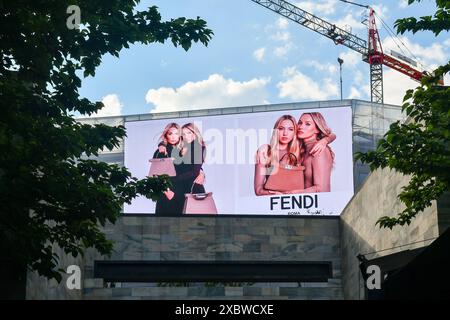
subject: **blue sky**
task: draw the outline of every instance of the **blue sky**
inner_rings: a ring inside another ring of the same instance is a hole
[[[269,10],[249,0],[160,0],[155,1],[142,1],[139,8],[157,5],[164,20],[181,16],[189,18],[202,17],[215,34],[207,48],[197,43],[186,53],[182,48],[175,48],[170,42],[146,46],[136,45],[122,51],[119,57],[105,56],[94,77],[85,78],[80,94],[94,101],[102,100],[106,107],[97,116],[124,115],[134,114],[275,103],[340,99],[338,56],[343,59],[343,97],[370,100],[369,85],[369,65],[361,61],[359,54],[342,46],[336,46],[332,41]],[[339,26],[350,25],[353,33],[364,39],[367,39],[367,28],[359,22],[365,9],[335,0],[320,0],[316,1],[289,1],[297,6]],[[422,64],[429,69],[444,63],[450,59],[450,40],[446,32],[437,38],[429,32],[413,34],[408,33],[395,40],[403,42]],[[361,0],[359,3],[372,5],[388,26],[393,29],[395,20],[402,17],[427,15],[434,12],[434,1],[426,0],[408,7],[405,1],[384,1],[370,2]],[[417,84],[404,75],[384,67],[385,103],[400,104],[405,90]],[[385,52],[392,50],[400,51],[381,22],[377,21]]]

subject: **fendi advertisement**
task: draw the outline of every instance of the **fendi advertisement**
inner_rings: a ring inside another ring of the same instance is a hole
[[[127,138],[125,142],[125,165],[136,178],[166,174],[170,176],[171,186],[156,203],[143,197],[135,199],[131,205],[125,205],[125,213],[154,214],[158,216],[179,216],[193,214],[215,215],[219,214],[258,215],[318,215],[322,216],[339,215],[353,194],[352,124],[350,107],[332,107],[328,108],[292,110],[227,115],[126,122]]]

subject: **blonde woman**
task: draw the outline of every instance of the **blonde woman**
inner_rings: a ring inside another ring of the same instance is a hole
[[[160,144],[165,145],[164,152],[161,152],[159,149],[154,152],[153,158],[168,158],[172,157],[174,158],[178,157],[181,150],[181,128],[178,124],[174,123],[169,123],[164,129],[161,135],[160,140]],[[155,215],[161,216],[172,215],[179,210],[176,201],[173,201],[175,194],[174,189],[176,189],[175,182],[175,177],[169,177],[173,187],[168,189],[164,192],[164,196],[160,197],[156,203]],[[177,173],[177,165],[175,165],[175,169]]]
[[[200,193],[204,192],[202,180],[203,174],[201,174],[202,167],[205,160],[206,152],[206,146],[199,130],[193,123],[189,123],[182,126],[182,141],[180,146],[181,150],[180,152],[181,158],[176,160],[179,164],[179,174],[177,171],[177,177],[189,184],[189,191],[194,184],[194,193]],[[200,191],[195,192],[196,188]]]
[[[274,126],[270,144],[266,144],[260,147],[257,152],[256,157],[254,181],[254,191],[257,196],[276,194],[280,194],[280,192],[269,190],[264,187],[268,177],[268,168],[280,164],[293,164],[296,158],[299,162],[300,151],[297,139],[297,123],[295,118],[290,115],[282,115],[276,122]],[[295,158],[294,158],[286,154],[293,154]]]
[[[334,141],[336,137],[332,132],[321,113],[316,112],[302,114],[298,123],[298,138],[301,144],[300,152],[303,159],[302,164],[305,168],[304,176],[305,178],[305,189],[301,190],[294,190],[289,193],[303,193],[330,192],[331,186],[331,172],[334,160],[334,154],[328,143]],[[321,149],[321,152],[313,154],[312,150]]]

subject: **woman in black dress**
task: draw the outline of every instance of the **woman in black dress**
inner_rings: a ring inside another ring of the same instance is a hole
[[[174,158],[180,154],[181,148],[181,129],[179,125],[175,123],[169,123],[165,128],[161,136],[161,141],[158,149],[154,153],[153,158]],[[167,189],[164,193],[164,195],[159,198],[156,203],[155,215],[160,216],[165,216],[172,215],[179,210],[177,204],[174,200],[175,190],[176,185],[175,184],[176,177],[169,177],[172,184],[172,189]],[[177,167],[175,164],[175,169]]]
[[[176,176],[170,178],[172,184],[172,188],[168,189],[161,198],[157,201],[156,206],[155,214],[159,216],[178,216],[182,215],[186,193],[204,193],[205,191],[203,184],[204,175],[201,171],[205,156],[206,150],[203,139],[197,127],[191,123],[186,124],[180,129],[178,124],[172,123],[167,125],[162,135],[162,140],[157,151],[154,154],[154,158],[161,158],[170,157],[174,158],[174,164]],[[179,136],[182,132],[182,137]]]
[[[204,175],[201,170],[205,159],[206,151],[206,147],[201,134],[197,127],[193,123],[189,123],[182,126],[181,158],[175,160],[177,173],[176,181],[183,193],[183,205],[184,203],[184,194],[189,193],[205,193],[205,189],[202,182]]]

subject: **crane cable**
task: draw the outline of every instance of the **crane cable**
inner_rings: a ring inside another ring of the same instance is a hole
[[[408,55],[404,52],[404,51],[400,46],[396,40],[397,37],[400,42],[402,41],[393,33],[393,32],[390,28],[384,21],[381,17],[376,14],[375,11],[374,12],[377,17],[381,22],[384,27],[386,27],[386,28],[388,32],[390,37],[391,37],[395,44],[401,52],[402,53],[406,56]],[[405,47],[406,49],[406,46]]]
[[[360,4],[350,1],[345,0],[341,0],[339,1],[347,3],[362,7],[368,9],[369,7],[368,5],[364,5]]]
[[[395,33],[374,10],[374,13],[384,26],[385,26],[389,33],[395,44],[399,49],[405,56],[409,56],[407,55],[396,41],[395,39],[397,39],[417,62],[424,70],[425,70],[429,69],[425,65],[421,63],[418,57],[414,55],[414,54],[406,45]],[[369,5],[365,5],[350,1],[346,0],[339,0],[339,1],[368,9],[371,7]]]
[[[404,47],[409,53],[425,71],[428,69],[427,66],[426,66],[420,62],[419,58],[411,51],[401,39],[401,38],[397,36],[393,30],[389,27],[379,15],[374,12],[377,17],[382,23],[386,28],[390,34],[390,35],[394,42],[400,50],[405,56],[408,56],[398,44],[395,39],[397,39]]]

